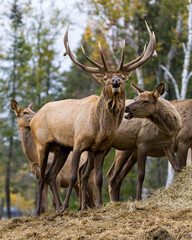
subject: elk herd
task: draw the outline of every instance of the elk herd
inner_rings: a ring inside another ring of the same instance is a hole
[[[53,204],[56,210],[63,212],[68,208],[73,187],[79,199],[79,209],[84,210],[88,207],[100,207],[102,203],[102,168],[105,157],[111,148],[116,148],[115,159],[107,174],[110,199],[114,201],[119,201],[120,189],[123,180],[137,161],[138,167],[137,201],[141,199],[142,187],[145,175],[146,156],[159,157],[166,156],[177,173],[185,166],[188,149],[192,147],[192,128],[190,124],[192,100],[175,101],[169,102],[161,97],[165,91],[165,85],[161,83],[152,91],[146,91],[137,86],[132,84],[138,95],[134,100],[126,99],[124,84],[129,78],[133,71],[157,55],[155,49],[155,34],[151,32],[146,22],[147,29],[149,36],[149,43],[139,58],[124,64],[125,40],[123,45],[120,64],[117,70],[109,70],[99,43],[99,47],[102,64],[90,59],[82,46],[82,51],[85,57],[94,67],[82,64],[74,56],[69,46],[68,37],[69,25],[64,37],[65,55],[69,56],[73,63],[83,70],[94,75],[104,86],[100,96],[93,95],[82,99],[70,99],[46,103],[37,113],[33,112],[31,103],[27,108],[20,108],[19,104],[12,98],[11,107],[17,117],[17,122],[22,144],[23,151],[28,159],[33,173],[38,181],[38,197],[36,215],[46,211],[47,203],[48,186],[50,187],[53,197]],[[60,200],[59,193],[61,187],[68,189],[64,204]],[[178,159],[174,156],[177,151]],[[95,197],[95,186],[97,191]]]

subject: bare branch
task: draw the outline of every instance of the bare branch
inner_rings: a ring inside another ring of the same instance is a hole
[[[168,69],[163,65],[162,64],[160,65],[163,70],[164,70],[167,75],[171,80],[174,87],[177,99],[180,100],[180,95],[177,83],[175,79]]]
[[[184,54],[186,54],[186,47],[185,43],[182,43],[182,47],[183,47]]]
[[[187,79],[188,82],[189,80],[192,75],[192,71],[191,71],[188,76]]]

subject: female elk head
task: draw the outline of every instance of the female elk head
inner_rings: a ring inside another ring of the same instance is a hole
[[[12,109],[15,113],[17,117],[17,121],[18,125],[19,128],[24,127],[29,127],[31,119],[34,117],[35,113],[34,111],[33,113],[32,107],[33,109],[33,105],[32,103],[26,108],[20,108],[18,103],[13,98],[11,101],[11,107]]]
[[[125,107],[125,112],[128,113],[125,117],[126,119],[130,119],[134,117],[137,118],[146,118],[150,117],[150,115],[154,114],[156,108],[156,104],[158,99],[165,91],[165,87],[164,83],[160,83],[153,92],[147,91],[144,90],[140,88],[132,83],[132,87],[137,91],[138,95],[139,96],[135,98],[133,103],[130,104]]]
[[[64,37],[64,44],[66,49],[66,53],[64,53],[64,55],[68,55],[75,64],[80,68],[87,72],[91,73],[104,84],[104,91],[110,96],[116,96],[120,94],[124,90],[123,86],[125,81],[128,80],[129,77],[133,71],[144,63],[150,58],[156,56],[155,45],[156,42],[154,33],[151,32],[146,22],[146,26],[149,34],[150,40],[148,45],[146,49],[144,47],[144,50],[141,56],[140,56],[134,60],[128,63],[124,64],[125,41],[126,40],[124,40],[122,52],[121,57],[121,61],[118,70],[109,70],[106,63],[101,47],[99,42],[100,55],[102,60],[103,65],[93,60],[89,57],[87,55],[85,52],[84,48],[82,46],[82,51],[86,59],[90,62],[97,67],[91,67],[83,64],[78,61],[74,56],[71,50],[70,49],[68,41],[68,36],[69,24],[67,30]]]

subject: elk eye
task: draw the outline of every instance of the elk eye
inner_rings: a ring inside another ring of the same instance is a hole
[[[146,100],[144,101],[143,102],[143,103],[147,103],[150,102]]]
[[[107,80],[107,76],[105,76],[104,79],[105,82]]]
[[[125,80],[125,78],[126,77],[122,76],[122,80]]]
[[[28,114],[28,112],[24,111],[23,114]]]

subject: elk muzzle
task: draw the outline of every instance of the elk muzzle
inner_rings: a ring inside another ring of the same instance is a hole
[[[112,80],[112,92],[114,93],[115,92],[116,93],[120,92],[120,88],[121,80],[117,77],[115,76]]]
[[[123,117],[126,119],[132,119],[133,117],[133,113],[131,111],[130,107],[128,106],[125,107],[125,112],[128,113],[128,114]]]

